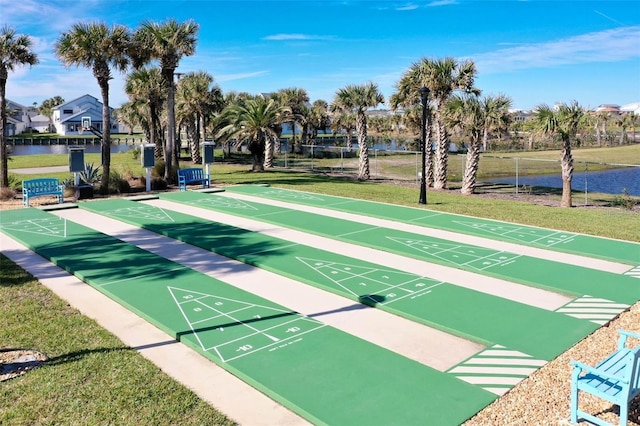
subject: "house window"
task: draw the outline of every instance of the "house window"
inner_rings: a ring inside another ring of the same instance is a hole
[[[65,109],[64,111],[63,109],[63,114],[72,114],[73,112],[73,110],[71,109]]]

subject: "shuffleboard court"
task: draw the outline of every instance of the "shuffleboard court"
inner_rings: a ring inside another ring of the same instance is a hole
[[[611,239],[499,221],[430,210],[362,200],[256,185],[240,185],[224,188],[228,192],[244,194],[262,198],[285,201],[290,203],[336,210],[433,228],[536,247],[604,259],[636,266],[640,265],[640,243]]]
[[[110,200],[83,204],[82,208],[120,220],[314,286],[452,333],[491,345],[497,345],[518,353],[541,365],[554,358],[597,328],[597,324],[587,319],[579,319],[569,314],[553,312],[390,268],[383,268],[376,264],[276,238],[169,210],[125,200]],[[538,367],[519,377],[518,382]],[[627,306],[617,306],[618,313]]]
[[[121,241],[38,209],[30,208],[4,212],[0,217],[0,231],[75,275],[229,371],[314,423],[327,424],[459,424],[495,399],[495,395],[450,374],[440,372],[323,324],[318,321]]]
[[[192,192],[162,194],[161,198],[269,223],[368,247],[489,276],[578,296],[587,295],[631,305],[640,299],[640,282],[634,277],[496,250],[463,243],[455,243],[438,238],[382,227],[296,210],[217,195]]]

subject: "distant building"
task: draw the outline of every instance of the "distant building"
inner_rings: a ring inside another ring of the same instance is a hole
[[[103,104],[96,98],[87,94],[80,97],[52,108],[53,124],[57,133],[64,136],[79,134],[86,121],[90,122],[92,128],[102,133],[104,128],[102,118],[102,112]],[[124,133],[124,128],[120,129],[120,125],[114,115],[114,109],[110,107],[111,115],[109,126],[112,133]]]
[[[531,116],[531,112],[526,110],[518,109],[509,109],[508,111],[512,116],[514,122],[524,122],[528,120]]]
[[[621,113],[632,113],[638,115],[640,115],[640,102],[634,102],[636,103],[632,103],[621,106],[619,109]]]
[[[620,106],[613,104],[603,104],[599,106],[595,109],[596,114],[597,113],[603,113],[620,114]]]
[[[37,110],[33,107],[28,107],[7,99],[6,102],[7,120],[5,130],[5,134],[8,136],[15,136],[32,130],[33,126],[31,117],[34,117],[38,115]]]

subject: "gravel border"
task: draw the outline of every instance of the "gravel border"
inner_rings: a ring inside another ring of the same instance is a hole
[[[619,329],[640,333],[640,301],[606,325],[600,328],[564,353],[535,372],[507,393],[463,424],[464,426],[527,425],[569,425],[570,421],[571,360],[576,360],[594,366],[616,350]],[[615,425],[619,423],[619,407],[603,400],[581,392],[579,401],[581,409]],[[628,425],[640,426],[640,397],[636,397],[629,405]],[[637,339],[629,338],[628,343],[632,348],[640,343]]]

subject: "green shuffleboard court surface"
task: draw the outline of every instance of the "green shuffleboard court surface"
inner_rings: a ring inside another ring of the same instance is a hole
[[[3,212],[0,216],[0,230],[107,295],[302,416],[317,424],[372,425],[402,425],[417,424],[452,425],[460,424],[495,399],[495,395],[446,373],[440,372],[244,291],[121,241],[38,209],[30,208]]]
[[[226,191],[309,206],[319,207],[439,229],[547,249],[600,258],[636,266],[640,265],[640,243],[611,239],[498,221],[430,210],[321,194],[255,185],[239,185],[225,188]]]
[[[449,332],[484,343],[489,346],[498,345],[506,350],[517,351],[539,366],[560,354],[599,327],[593,322],[546,310],[390,268],[384,268],[372,263],[326,251],[170,210],[124,200],[109,200],[81,204],[82,208],[99,213],[276,273]],[[198,199],[207,195],[184,191],[181,196]],[[618,312],[629,306],[622,304],[613,307]],[[537,368],[532,368],[521,374],[522,379]]]
[[[160,198],[278,225],[380,250],[481,274],[576,296],[588,295],[631,305],[640,299],[640,280],[633,277],[497,250],[454,242],[438,238],[311,213],[226,197],[216,194],[201,194],[195,192],[165,193]]]

